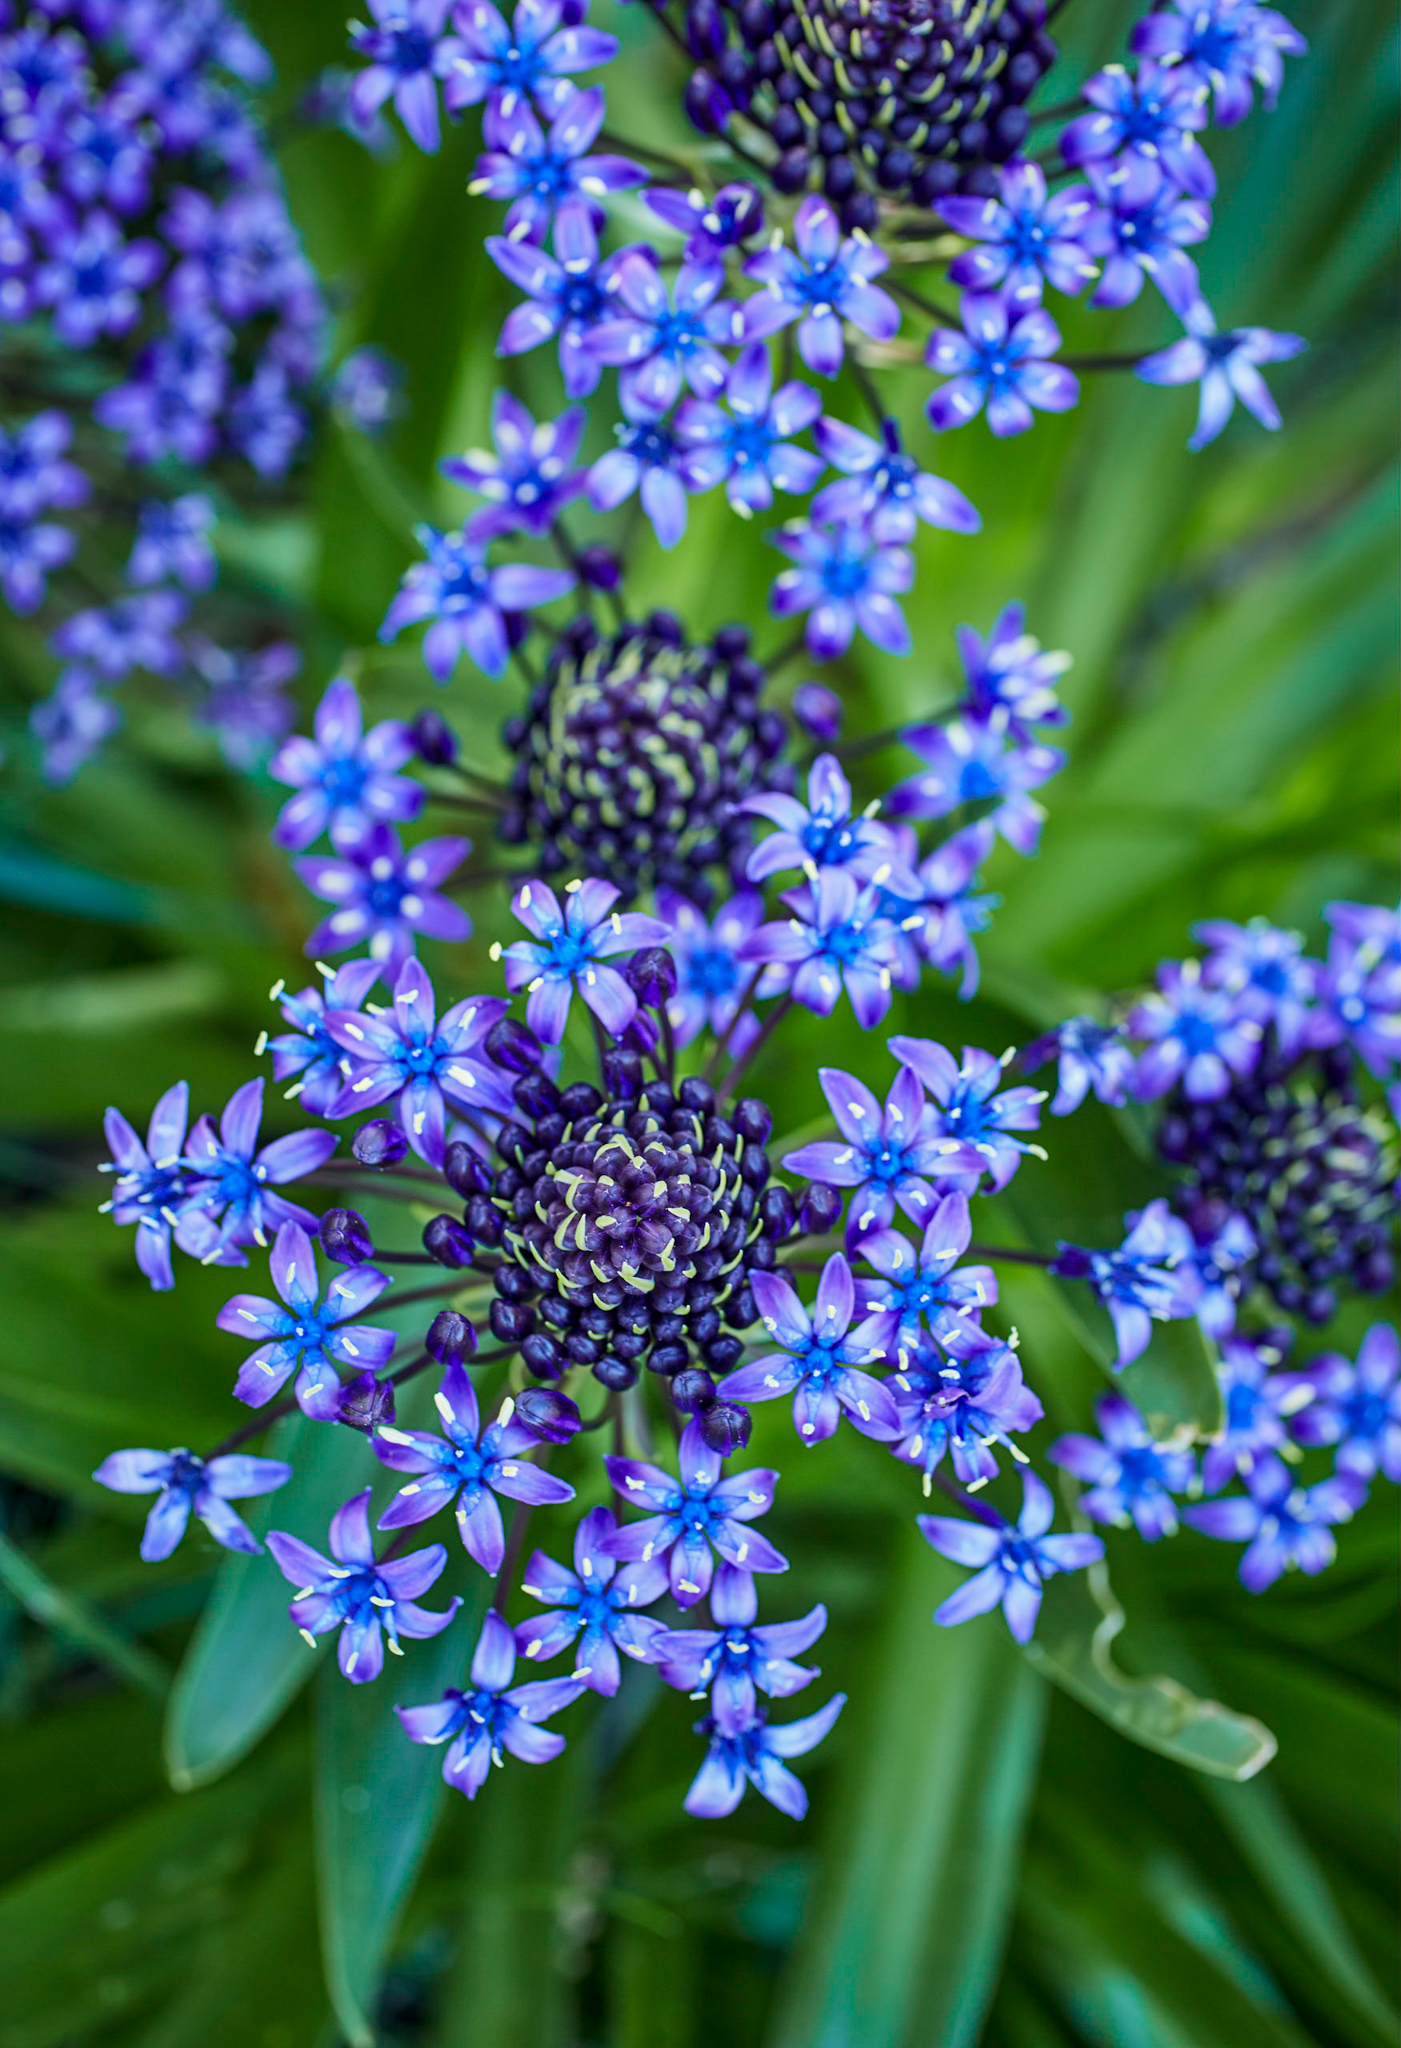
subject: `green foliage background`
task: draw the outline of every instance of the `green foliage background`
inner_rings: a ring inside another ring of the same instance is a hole
[[[1244,1596],[1227,1545],[1110,1541],[1124,1671],[1159,1673],[1268,1725],[1279,1756],[1246,1784],[1192,1770],[1114,1731],[1116,1713],[1172,1747],[1250,1747],[1250,1730],[1180,1717],[1087,1653],[1098,1609],[1049,1605],[1042,1675],[1015,1652],[996,1616],[946,1634],[928,1626],[946,1571],[912,1532],[916,1481],[855,1437],[796,1458],[784,1421],[766,1410],[754,1449],[784,1467],[772,1534],[794,1560],[781,1609],[829,1604],[821,1683],[852,1701],[809,1774],[812,1813],[796,1828],[752,1798],[724,1825],[685,1822],[692,1708],[634,1670],[617,1702],[573,1711],[567,1755],[546,1772],[510,1766],[475,1805],[439,1797],[437,1760],[385,1733],[391,1689],[422,1698],[458,1673],[463,1623],[373,1689],[345,1688],[291,1638],[271,1564],[231,1565],[199,1534],[162,1568],[138,1563],[133,1515],[87,1477],[113,1445],[209,1442],[229,1425],[230,1352],[212,1324],[228,1280],[184,1265],[174,1296],[152,1297],[96,1205],[99,1116],[115,1100],[137,1121],[177,1074],[211,1107],[246,1077],[270,982],[294,971],[310,908],[266,838],[275,791],[223,777],[187,726],[153,705],[70,792],[43,793],[21,732],[26,705],[48,682],[29,640],[6,625],[0,635],[9,739],[0,848],[0,1171],[5,1181],[0,1443],[9,1524],[0,1544],[0,2048],[331,2048],[340,2039],[449,2048],[966,2048],[1303,2048],[1383,2048],[1393,2040],[1395,1498],[1380,1488],[1325,1577]],[[1389,9],[1311,0],[1296,15],[1314,45],[1275,113],[1211,141],[1223,188],[1202,282],[1222,316],[1306,332],[1312,352],[1275,375],[1288,426],[1271,438],[1241,419],[1202,457],[1185,453],[1193,398],[1102,377],[1079,412],[998,448],[978,425],[941,443],[939,464],[985,512],[980,540],[921,534],[910,662],[859,649],[839,670],[852,732],[881,729],[947,695],[954,628],[1021,594],[1042,641],[1071,649],[1072,767],[1054,786],[1041,858],[999,858],[983,995],[966,1009],[941,989],[902,1005],[891,1027],[1000,1047],[1073,1006],[1076,990],[1134,986],[1200,916],[1264,914],[1318,933],[1322,901],[1394,890],[1394,32]],[[374,340],[407,364],[412,409],[383,452],[340,440],[319,457],[309,509],[223,532],[226,572],[294,607],[310,652],[307,704],[348,648],[365,648],[409,552],[415,515],[462,516],[435,461],[482,436],[506,291],[480,248],[496,212],[463,196],[474,136],[378,167],[347,139],[286,129],[283,167],[310,253],[341,294],[344,342]],[[1141,1184],[1133,1130],[1090,1115],[1052,1130],[1050,1163],[1023,1169],[1002,1223],[1041,1238],[1120,1212]],[[703,626],[759,617],[776,559],[712,497],[675,557],[643,545],[632,591]],[[1051,1432],[1086,1423],[1099,1345],[1034,1274],[1008,1294]],[[638,7],[613,12],[627,52],[609,87],[616,125],[655,142],[679,139],[675,62]],[[342,49],[342,0],[258,0],[246,10],[278,60],[280,105]],[[783,1132],[820,1113],[811,1068],[871,1059],[847,1019],[800,1023],[762,1078]],[[277,1510],[310,1537],[364,1471],[363,1445],[334,1442]],[[1074,0],[1053,100],[1122,48],[1130,9]],[[490,760],[513,691],[460,675],[449,704],[475,760]],[[1152,293],[1123,317],[1065,322],[1072,347],[1157,346],[1172,324]],[[412,710],[430,694],[410,653],[374,651],[361,673],[374,712]],[[1202,1399],[1185,1355],[1156,1348],[1137,1388],[1166,1412]],[[482,982],[490,916],[481,942],[432,964],[456,995]],[[545,353],[505,372],[537,412],[559,400]],[[893,385],[913,423],[924,378]]]

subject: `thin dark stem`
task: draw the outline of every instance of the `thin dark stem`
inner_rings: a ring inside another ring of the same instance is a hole
[[[772,655],[763,661],[763,666],[770,675],[775,673],[804,652],[806,647],[806,628],[801,628]]]
[[[1090,371],[1110,371],[1136,368],[1142,359],[1141,355],[1128,354],[1067,355],[1058,359],[1064,366],[1075,370]]]
[[[1053,0],[1045,16],[1043,26],[1048,26],[1069,3],[1069,0]]]
[[[1023,1249],[975,1244],[970,1244],[967,1250],[968,1256],[1048,1268],[1055,1263],[1054,1256]]]
[[[866,368],[852,352],[847,359],[854,379],[879,431],[883,427],[887,415],[874,382]]]
[[[389,1251],[376,1247],[372,1255],[376,1262],[388,1264],[431,1264],[440,1267],[442,1262],[426,1251],[413,1252],[401,1251]]]
[[[751,1002],[763,972],[763,967],[754,970],[741,993],[739,1003],[728,1027],[718,1038],[702,1072],[702,1079],[712,1083],[716,1078],[721,1060],[725,1055],[740,1019],[749,1012]]]
[[[694,188],[696,181],[693,170],[677,158],[644,144],[623,137],[604,127],[599,132],[599,141],[627,155],[646,159],[651,162],[665,166],[677,174],[684,182],[686,189]]]
[[[505,786],[486,776],[457,762],[453,762],[445,770],[474,785],[485,794],[499,803],[505,803],[509,793]]]
[[[397,1187],[367,1180],[346,1177],[319,1183],[336,1192],[352,1196],[368,1196],[383,1197],[408,1202],[422,1201],[425,1197],[423,1191],[405,1187]]]
[[[908,285],[887,275],[886,281],[890,290],[913,306],[956,330],[962,326],[958,312],[942,307]]]
[[[1004,1518],[988,1504],[982,1502],[968,1493],[941,1471],[935,1469],[929,1476],[937,1487],[952,1501],[968,1510],[985,1524],[999,1529],[1004,1526]]]
[[[469,812],[481,816],[493,817],[498,815],[506,808],[502,803],[482,795],[473,796],[455,795],[437,791],[429,791],[429,802],[440,806]]]
[[[1078,97],[1047,108],[1034,110],[1031,115],[1031,121],[1034,126],[1061,119],[1066,119],[1084,110],[1085,102]]]
[[[725,1075],[719,1098],[722,1102],[731,1097],[741,1076],[771,1035],[778,1024],[793,1005],[794,998],[791,992],[786,992],[775,1004],[774,1008],[763,1021],[758,1032],[747,1048],[735,1060]]]
[[[512,656],[523,678],[532,692],[539,688],[540,678],[525,653],[523,646],[518,645],[512,651]]]
[[[348,1178],[363,1180],[370,1170],[361,1167],[358,1161],[352,1166],[348,1161],[327,1164],[314,1169],[301,1179],[312,1181],[324,1181],[331,1184],[339,1184]],[[411,1167],[399,1165],[374,1170],[374,1181],[413,1180],[439,1187],[443,1184],[439,1175]]]
[[[550,537],[560,556],[580,579],[590,597],[601,596],[611,609],[616,624],[621,626],[626,618],[626,611],[617,590],[605,591],[590,583],[583,573],[580,553],[565,525],[562,516],[558,516],[550,529]]]
[[[674,1088],[676,1079],[676,1064],[677,1052],[674,1031],[668,1012],[667,1004],[663,1002],[658,1013],[661,1032],[661,1042],[663,1054],[664,1077],[668,1085]]]
[[[442,1285],[410,1290],[402,1293],[383,1296],[374,1305],[376,1315],[413,1305],[425,1300],[438,1299],[463,1291],[462,1284],[459,1280],[452,1280]]]

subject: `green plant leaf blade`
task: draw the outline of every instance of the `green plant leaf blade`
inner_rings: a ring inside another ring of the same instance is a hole
[[[1112,1593],[1103,1565],[1053,1579],[1046,1588],[1035,1636],[1023,1652],[1028,1662],[1131,1740],[1211,1776],[1238,1781],[1249,1779],[1273,1759],[1277,1746],[1274,1735],[1259,1721],[1198,1697],[1170,1677],[1132,1678],[1114,1663],[1110,1649],[1126,1618]]]
[[[54,1584],[24,1552],[0,1534],[0,1581],[33,1619],[82,1648],[130,1684],[161,1700],[170,1688],[171,1674],[164,1661],[81,1599]]]

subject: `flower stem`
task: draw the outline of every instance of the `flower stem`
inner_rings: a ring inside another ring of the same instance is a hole
[[[702,1079],[713,1083],[717,1076],[720,1063],[733,1037],[734,1032],[742,1017],[748,1013],[753,996],[764,970],[760,967],[754,970],[742,992],[734,1015],[723,1033],[719,1035],[702,1072]]]
[[[968,1256],[1004,1261],[1048,1268],[1054,1264],[1054,1256],[1024,1249],[976,1244],[970,1244],[967,1249]]]
[[[794,1000],[791,992],[786,992],[763,1021],[757,1034],[748,1047],[735,1060],[727,1072],[718,1097],[722,1101],[731,1097],[740,1077],[773,1032],[777,1025],[792,1007]]]
[[[768,674],[772,675],[803,653],[806,648],[806,628],[801,628],[772,655],[764,660],[762,664]]]

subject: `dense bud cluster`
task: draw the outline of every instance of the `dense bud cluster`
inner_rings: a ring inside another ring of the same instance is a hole
[[[517,1083],[517,1098],[531,1123],[507,1123],[496,1142],[502,1161],[491,1195],[469,1204],[469,1228],[501,1248],[490,1321],[498,1339],[522,1343],[526,1363],[546,1381],[582,1364],[612,1389],[631,1385],[642,1365],[667,1378],[684,1374],[679,1396],[687,1411],[710,1406],[705,1373],[730,1370],[743,1352],[737,1331],[756,1320],[748,1275],[774,1266],[774,1244],[792,1229],[792,1202],[765,1200],[771,1169],[764,1145],[772,1122],[762,1103],[745,1099],[721,1115],[710,1085],[694,1077],[674,1091],[658,1082],[609,1101],[588,1082],[561,1089],[537,1073]]]
[[[629,897],[665,884],[705,906],[714,894],[710,869],[728,869],[737,883],[751,842],[752,823],[735,809],[739,797],[791,786],[792,774],[779,760],[786,732],[779,714],[759,708],[765,673],[748,654],[749,634],[741,627],[722,628],[708,645],[688,646],[677,620],[656,611],[643,623],[628,623],[604,638],[587,618],[576,619],[561,635],[525,716],[509,721],[504,738],[517,761],[501,835],[512,843],[537,842],[539,868],[548,875],[567,868],[611,881]]]
[[[1384,1110],[1359,1101],[1356,1056],[1345,1046],[1286,1062],[1271,1045],[1256,1069],[1217,1101],[1194,1104],[1174,1099],[1158,1135],[1161,1154],[1191,1175],[1185,1202],[1220,1201],[1246,1217],[1259,1247],[1253,1273],[1284,1310],[1319,1324],[1328,1320],[1336,1307],[1335,1284],[1341,1281],[1363,1292],[1383,1292],[1390,1286],[1395,1268],[1388,1241],[1394,1230],[1397,1151],[1395,1130]]]
[[[953,191],[995,193],[994,165],[1008,160],[1024,143],[1030,123],[1023,103],[1055,59],[1056,47],[1044,30],[1045,0],[727,0],[693,0],[687,11],[688,43],[703,67],[692,78],[686,107],[700,128],[722,128],[734,108],[768,132],[780,153],[770,175],[780,191],[822,190],[839,209],[846,228],[875,226],[878,193],[928,206]]]

